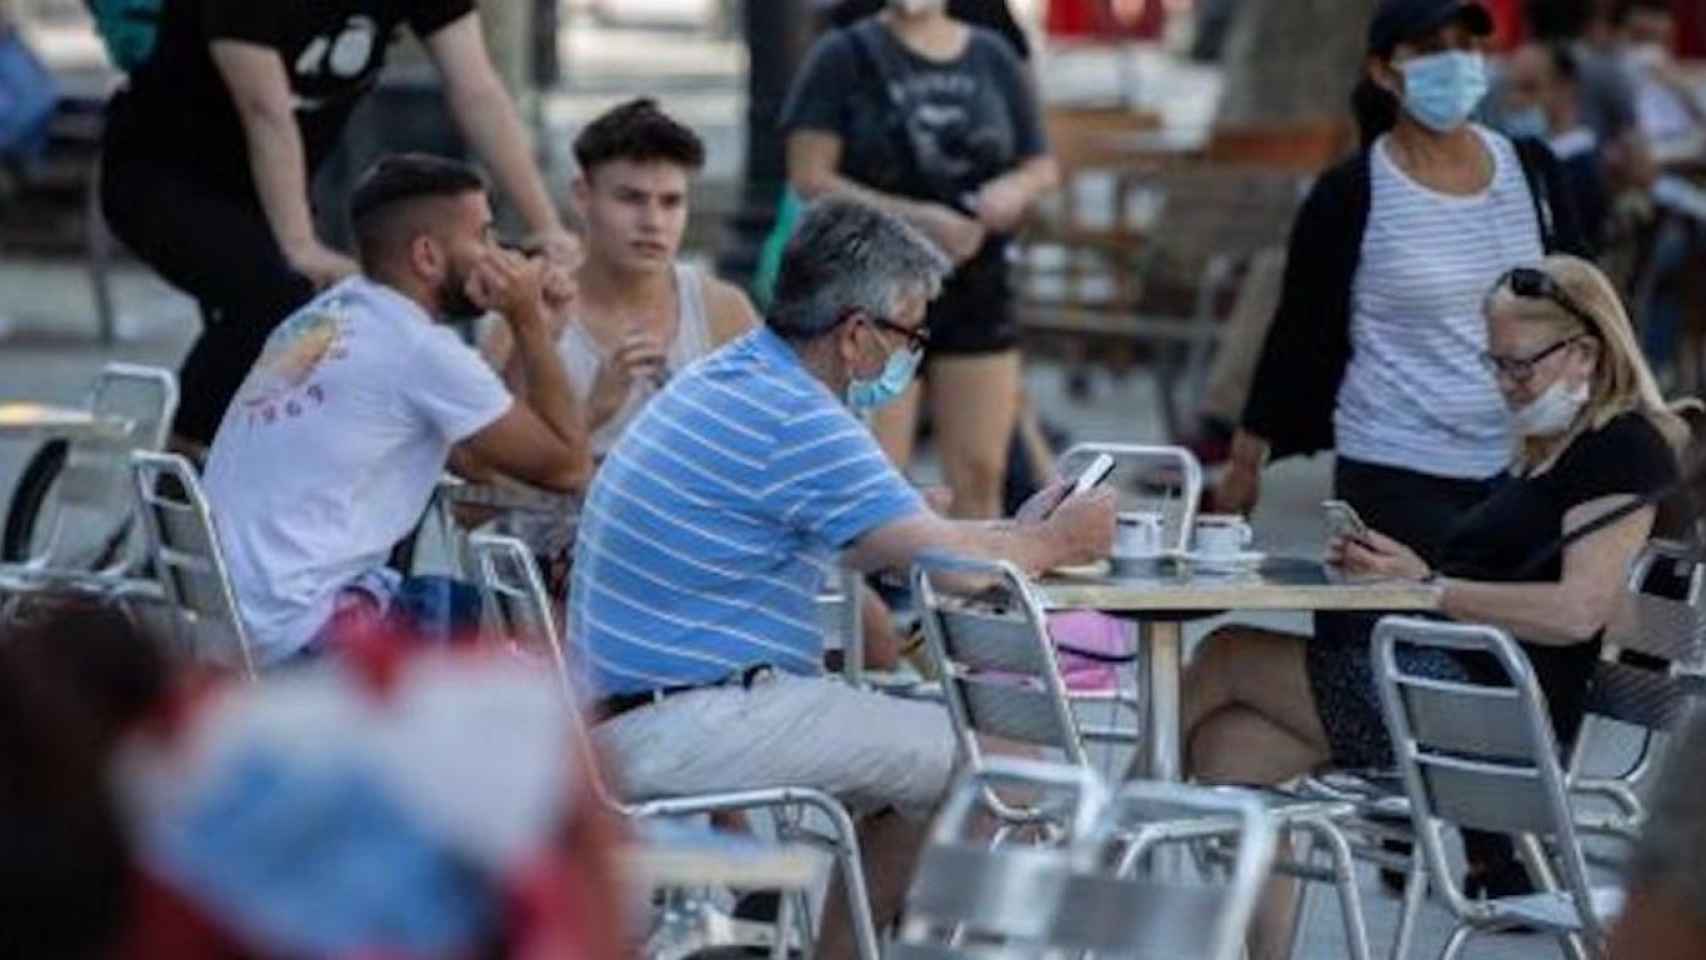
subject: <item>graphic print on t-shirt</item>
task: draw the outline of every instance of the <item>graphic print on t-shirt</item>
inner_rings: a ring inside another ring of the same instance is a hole
[[[347,356],[347,316],[335,301],[298,314],[272,335],[242,388],[238,402],[251,425],[269,425],[284,417],[295,418],[326,403],[326,390],[314,377],[326,363],[341,360]]]
[[[349,81],[361,78],[354,91],[366,90],[373,78],[363,76],[376,71],[377,61],[376,52],[382,49],[384,39],[379,37],[379,25],[370,17],[354,13],[337,27],[310,39],[293,62],[292,89],[297,92],[295,107],[300,110],[316,110],[330,102],[350,96]]]

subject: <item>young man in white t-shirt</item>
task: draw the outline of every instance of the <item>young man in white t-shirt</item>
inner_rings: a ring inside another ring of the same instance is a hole
[[[209,455],[205,484],[243,615],[262,664],[277,664],[334,640],[333,616],[381,614],[401,581],[385,564],[392,547],[416,525],[455,447],[486,468],[544,488],[579,492],[589,471],[583,423],[551,339],[550,316],[565,307],[573,282],[495,245],[484,181],[466,165],[421,154],[383,158],[364,175],[351,197],[350,210],[363,272],[323,292],[274,332],[223,421]],[[479,356],[438,320],[499,312],[513,335],[525,373],[521,398],[513,397]]]

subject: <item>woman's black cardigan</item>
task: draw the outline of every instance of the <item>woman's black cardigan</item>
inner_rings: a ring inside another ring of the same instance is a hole
[[[1351,355],[1352,292],[1371,204],[1370,153],[1366,149],[1320,176],[1301,207],[1291,233],[1280,304],[1266,339],[1240,425],[1269,443],[1270,459],[1334,449],[1333,419],[1339,388]],[[1562,169],[1544,142],[1523,138],[1514,143],[1535,204],[1545,251],[1593,256],[1570,197]]]

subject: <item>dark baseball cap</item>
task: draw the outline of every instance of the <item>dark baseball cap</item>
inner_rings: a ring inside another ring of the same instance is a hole
[[[1492,16],[1482,4],[1473,0],[1383,0],[1374,17],[1369,32],[1369,50],[1378,53],[1389,52],[1401,42],[1426,35],[1453,21],[1461,21],[1470,31],[1479,36],[1491,35],[1495,26]]]

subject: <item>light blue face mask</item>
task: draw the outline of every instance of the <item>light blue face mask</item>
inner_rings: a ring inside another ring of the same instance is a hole
[[[910,349],[901,349],[889,355],[879,376],[872,380],[852,379],[847,392],[847,401],[850,408],[857,413],[869,412],[886,405],[899,398],[911,384],[922,359],[922,352]]]
[[[1462,126],[1489,90],[1489,82],[1484,58],[1481,54],[1461,51],[1447,51],[1418,57],[1398,65],[1405,79],[1404,108],[1414,119],[1430,129],[1440,133],[1448,133]]]
[[[1512,139],[1532,138],[1543,139],[1549,135],[1549,123],[1544,110],[1537,105],[1507,114],[1500,125],[1504,133]]]

